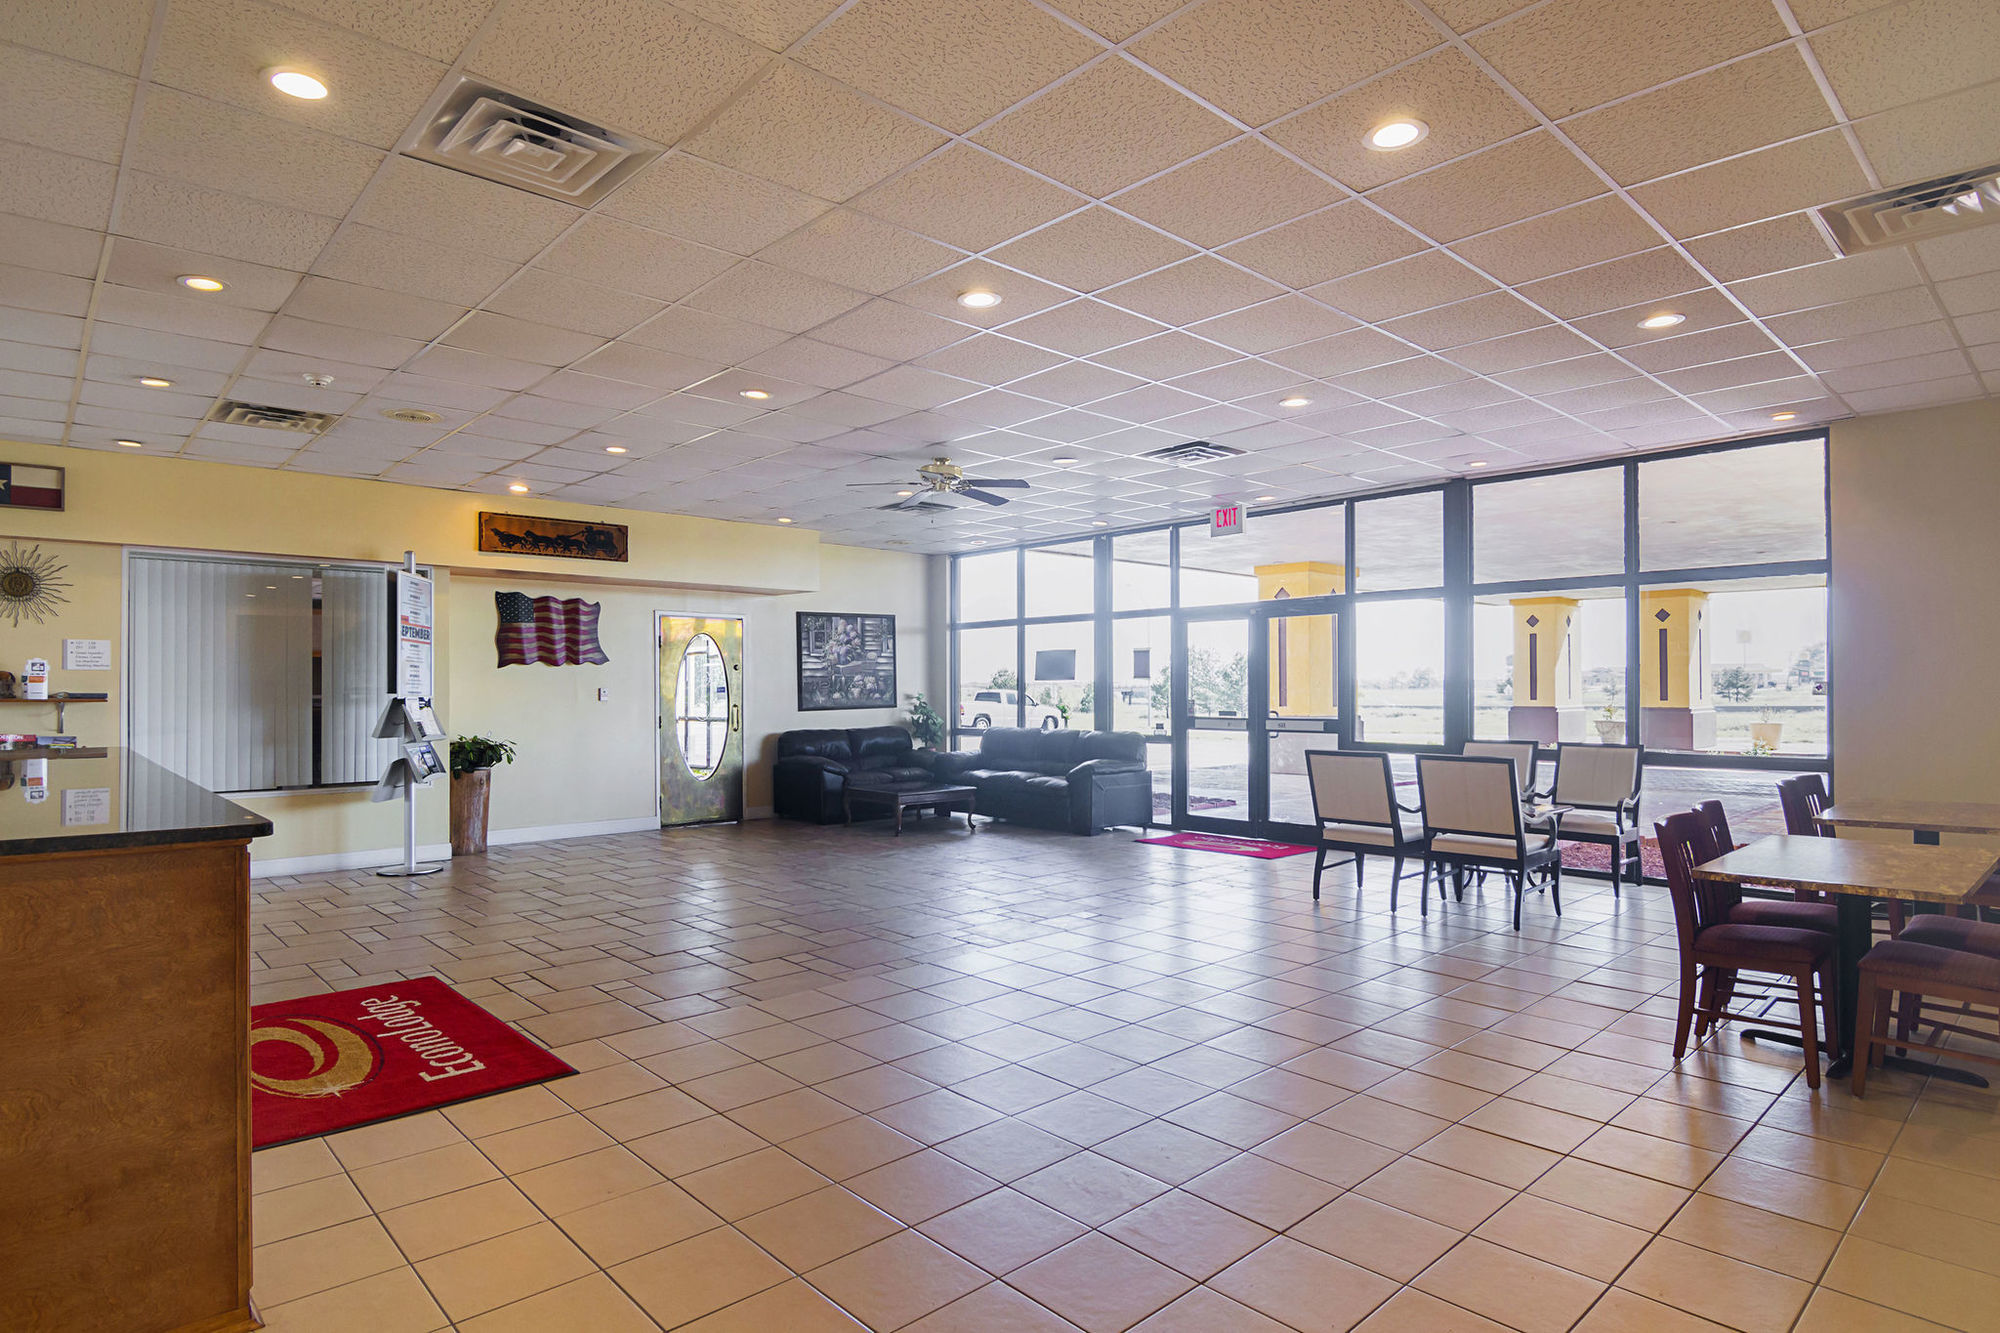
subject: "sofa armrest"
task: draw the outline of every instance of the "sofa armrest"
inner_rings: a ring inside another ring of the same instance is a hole
[[[1091,760],[1075,766],[1068,775],[1071,832],[1079,834],[1094,834],[1099,828],[1114,824],[1146,825],[1152,818],[1152,772],[1144,763],[1126,760]]]
[[[943,752],[929,749],[914,749],[905,756],[908,765],[923,768],[934,773],[937,771],[938,760]]]
[[[1149,771],[1148,766],[1140,761],[1108,759],[1094,759],[1080,763],[1071,769],[1068,776],[1072,781],[1090,781],[1101,776]]]
[[[819,770],[836,774],[846,774],[851,770],[847,764],[821,756],[794,755],[781,757],[774,761],[774,769]]]
[[[938,779],[945,781],[956,781],[964,773],[977,766],[981,762],[977,753],[939,751],[930,762],[930,767]]]

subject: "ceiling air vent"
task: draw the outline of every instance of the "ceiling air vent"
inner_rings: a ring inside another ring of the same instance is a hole
[[[249,403],[225,399],[213,409],[207,419],[216,423],[270,428],[308,434],[317,434],[329,428],[338,418],[333,414]]]
[[[1185,466],[1244,454],[1244,449],[1203,440],[1196,440],[1165,447],[1144,453],[1140,457],[1163,461],[1177,465]]]
[[[659,145],[578,119],[466,76],[461,76],[435,97],[415,136],[402,150],[407,155],[495,182],[584,207],[592,206],[662,151]]]
[[[1826,207],[1819,211],[1843,254],[1850,255],[1865,251],[1913,243],[2000,221],[2000,164],[1907,185]]]

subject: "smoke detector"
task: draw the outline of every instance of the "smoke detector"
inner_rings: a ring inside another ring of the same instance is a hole
[[[1908,244],[2000,221],[2000,164],[1906,185],[1821,208],[1820,214],[1844,255]]]
[[[254,426],[308,434],[317,434],[329,428],[338,418],[333,414],[256,404],[233,400],[223,400],[211,411],[206,420],[220,424]]]
[[[306,372],[300,377],[309,385],[319,388],[330,387],[335,381],[335,377],[321,372]]]
[[[1238,447],[1201,440],[1196,440],[1148,451],[1138,456],[1183,466],[1240,455],[1246,452]]]
[[[442,420],[441,415],[435,412],[416,408],[383,409],[381,415],[387,419],[408,424],[434,424]]]
[[[660,145],[574,117],[463,74],[434,97],[411,141],[402,150],[406,155],[501,184],[583,207],[594,205],[663,151]]]

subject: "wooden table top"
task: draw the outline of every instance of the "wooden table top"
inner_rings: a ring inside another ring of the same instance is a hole
[[[1874,842],[1795,835],[1769,836],[1695,867],[1697,878],[1875,897],[1957,904],[1976,893],[2000,864],[2000,849]]]
[[[1839,802],[1825,809],[1817,818],[1819,822],[1837,827],[1879,828],[1967,834],[2000,834],[2000,804],[1863,799]]]

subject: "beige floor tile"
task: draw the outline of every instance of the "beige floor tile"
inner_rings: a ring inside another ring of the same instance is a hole
[[[1690,1195],[1689,1191],[1654,1180],[1570,1157],[1552,1168],[1528,1188],[1528,1193],[1651,1232],[1665,1226]]]
[[[1002,1283],[994,1282],[978,1289],[907,1326],[904,1333],[1074,1333],[1076,1326]]]
[[[671,1329],[734,1304],[786,1281],[792,1275],[778,1262],[733,1229],[721,1226],[607,1269],[613,1280],[664,1328]]]
[[[1093,1152],[1082,1152],[1013,1182],[1013,1188],[1089,1226],[1100,1225],[1167,1191],[1168,1185]]]
[[[1552,1074],[1538,1073],[1508,1091],[1506,1098],[1548,1108],[1593,1121],[1608,1122],[1633,1100],[1632,1095],[1613,1088],[1584,1083]]]
[[[403,1258],[381,1223],[371,1216],[256,1247],[253,1258],[255,1280],[253,1295],[260,1306],[276,1306],[405,1265]]]
[[[251,1172],[254,1192],[261,1193],[339,1174],[344,1170],[323,1139],[312,1139],[256,1151],[251,1158]]]
[[[937,1145],[938,1150],[996,1180],[1007,1184],[1075,1154],[1079,1149],[1074,1143],[1020,1120],[1008,1119],[994,1122]],[[922,1145],[896,1134],[898,1142],[910,1144],[908,1151],[914,1151]],[[882,1164],[872,1161],[860,1170]],[[787,1145],[789,1150],[798,1152],[796,1145]]]
[[[1527,1333],[1560,1333],[1575,1323],[1604,1290],[1606,1284],[1484,1240],[1468,1237],[1415,1279],[1411,1285],[1452,1304],[1501,1321]]]
[[[1607,1291],[1575,1327],[1575,1333],[1723,1333],[1726,1327],[1673,1307],[1656,1302],[1614,1286]]]
[[[1281,1235],[1219,1274],[1208,1285],[1244,1305],[1304,1333],[1341,1333],[1358,1323],[1393,1294],[1398,1285],[1375,1274]]]
[[[796,1272],[805,1272],[901,1230],[903,1225],[838,1185],[830,1185],[739,1220],[737,1229]]]
[[[1397,1154],[1392,1150],[1311,1122],[1299,1125],[1260,1143],[1252,1150],[1255,1154],[1344,1189],[1351,1187],[1395,1159]]]
[[[252,1195],[252,1234],[259,1243],[268,1243],[367,1216],[371,1209],[345,1174],[304,1182]]]
[[[1823,1280],[1825,1287],[1951,1327],[1972,1330],[2000,1330],[2000,1278],[1852,1236],[1843,1241]]]
[[[446,1317],[412,1270],[401,1267],[278,1305],[259,1306],[268,1333],[350,1333],[364,1329],[371,1333],[432,1333],[449,1327]]]
[[[784,1151],[773,1146],[677,1178],[676,1183],[716,1214],[731,1222],[830,1185],[831,1181]]]
[[[1476,1236],[1604,1283],[1612,1282],[1652,1238],[1648,1232],[1528,1194],[1519,1195],[1477,1229]]]
[[[570,1113],[563,1116],[539,1121],[479,1139],[478,1150],[505,1173],[516,1174],[611,1146],[612,1139],[579,1113]]]
[[[1827,1139],[1796,1134],[1764,1124],[1748,1132],[1735,1150],[1735,1155],[1860,1189],[1869,1188],[1884,1161],[1884,1154],[1837,1143]]]
[[[806,1275],[809,1282],[846,1311],[877,1331],[898,1329],[986,1284],[989,1276],[915,1231],[904,1231],[834,1261]]]
[[[1087,1229],[1077,1221],[1013,1189],[1003,1187],[921,1223],[918,1229],[956,1254],[999,1277],[1081,1236]]]
[[[517,1089],[444,1108],[441,1113],[465,1136],[476,1139],[533,1123],[569,1114],[572,1108],[544,1084]]]
[[[1670,1238],[1810,1282],[1818,1281],[1841,1238],[1838,1232],[1710,1194],[1695,1194],[1661,1233]]]
[[[566,1214],[557,1223],[598,1266],[609,1267],[723,1225],[721,1220],[673,1183],[662,1183]]]
[[[460,1191],[441,1195],[381,1213],[381,1220],[409,1262],[416,1262],[543,1221],[543,1214],[508,1180],[494,1180]]]
[[[500,1170],[472,1143],[462,1142],[350,1171],[356,1187],[376,1211],[384,1211],[499,1178]]]
[[[1934,1259],[2000,1276],[2000,1227],[1906,1200],[1872,1193],[1853,1222],[1849,1235],[1908,1250]]]
[[[844,1181],[846,1187],[907,1225],[917,1224],[998,1188],[999,1183],[935,1150],[931,1149],[901,1158]]]
[[[634,1063],[620,1062],[545,1084],[552,1093],[573,1108],[583,1110],[661,1089],[667,1085],[659,1076]]]
[[[465,1136],[439,1112],[434,1111],[373,1124],[328,1137],[325,1142],[346,1170],[351,1172],[382,1162],[426,1152],[462,1141]]]
[[[1341,1193],[1340,1187],[1248,1152],[1186,1183],[1185,1190],[1275,1230],[1284,1230]]]
[[[603,1273],[593,1273],[460,1323],[460,1333],[547,1333],[555,1329],[587,1330],[591,1333],[656,1333],[658,1326]]]
[[[794,1278],[681,1327],[677,1333],[853,1333],[865,1328],[800,1279]]]
[[[1461,1232],[1350,1191],[1289,1229],[1289,1237],[1399,1282],[1408,1282],[1461,1240]]]
[[[1271,1230],[1194,1195],[1176,1190],[1143,1204],[1101,1228],[1105,1234],[1195,1280],[1203,1281],[1267,1242],[1274,1234]]]
[[[574,1280],[593,1270],[592,1262],[551,1223],[543,1222],[419,1262],[415,1267],[428,1288],[454,1321],[460,1321]]]
[[[2000,1193],[1977,1176],[1892,1156],[1885,1163],[1873,1187],[1874,1194],[1906,1199],[1990,1223],[2000,1223]]]
[[[1500,1097],[1488,1103],[1465,1118],[1464,1126],[1559,1154],[1570,1152],[1599,1128],[1599,1122],[1507,1097]]]
[[[1406,1156],[1355,1187],[1355,1193],[1461,1232],[1469,1232],[1498,1210],[1511,1196],[1511,1192],[1495,1184]]]
[[[1008,1283],[1089,1333],[1119,1333],[1163,1307],[1195,1285],[1191,1279],[1102,1234],[1092,1232],[1011,1273]]]
[[[1946,1326],[1878,1306],[1826,1288],[1819,1288],[1814,1292],[1794,1329],[1794,1333],[1936,1333]]]
[[[1614,1126],[1689,1145],[1713,1152],[1728,1153],[1753,1126],[1749,1122],[1654,1098],[1643,1097],[1636,1100],[1610,1122]]]
[[[1662,1237],[1653,1241],[1618,1281],[1618,1286],[1685,1311],[1753,1333],[1779,1333],[1791,1327],[1811,1290],[1810,1284]]]
[[[683,1176],[767,1147],[763,1140],[725,1117],[717,1115],[694,1121],[629,1142],[626,1146],[656,1169],[671,1178]]]
[[[1692,1190],[1697,1188],[1723,1160],[1723,1155],[1669,1140],[1606,1125],[1576,1150],[1574,1157]]]
[[[1496,1323],[1477,1314],[1439,1299],[1415,1288],[1405,1288],[1387,1301],[1357,1327],[1357,1333],[1502,1333],[1510,1326]]]
[[[662,1182],[664,1177],[624,1147],[613,1146],[514,1175],[513,1181],[549,1217],[556,1218]]]
[[[587,1119],[619,1142],[627,1142],[711,1115],[708,1108],[676,1089],[668,1087],[592,1107],[584,1113]]]
[[[1174,1123],[1156,1120],[1095,1145],[1094,1152],[1169,1184],[1182,1183],[1236,1155],[1237,1148]]]
[[[1415,1157],[1517,1190],[1526,1187],[1561,1158],[1561,1154],[1462,1125],[1450,1128],[1413,1151]]]
[[[1855,1215],[1865,1194],[1860,1190],[1741,1158],[1730,1157],[1703,1183],[1701,1191],[1829,1228],[1844,1229]]]
[[[1448,1127],[1453,1122],[1438,1116],[1363,1094],[1349,1098],[1313,1117],[1313,1122],[1398,1151],[1407,1152]]]
[[[1294,1333],[1285,1326],[1206,1287],[1197,1287],[1134,1327],[1133,1333],[1221,1333]]]

